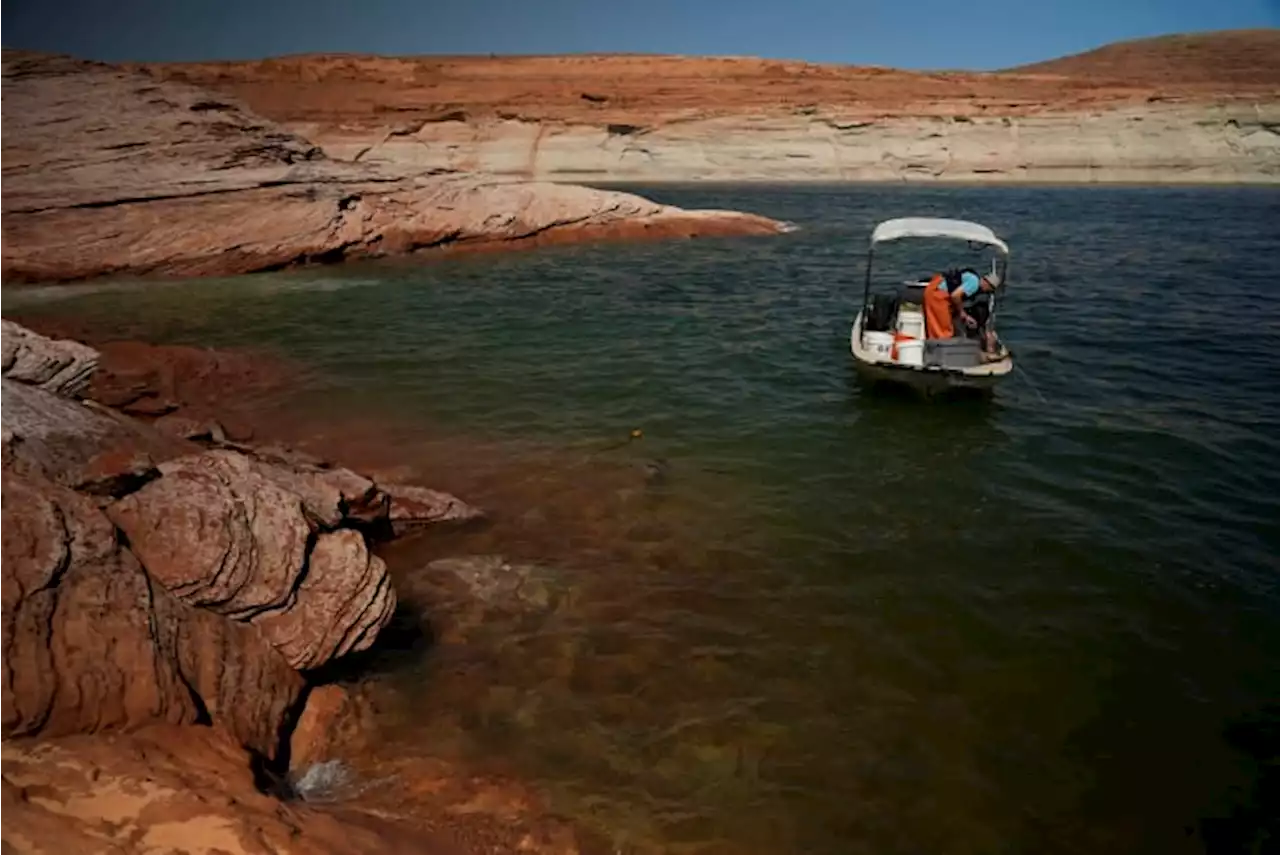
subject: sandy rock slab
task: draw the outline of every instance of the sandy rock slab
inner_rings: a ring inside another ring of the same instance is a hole
[[[461,851],[371,815],[316,810],[305,805],[284,803],[257,790],[246,751],[215,729],[157,725],[128,734],[66,737],[54,740],[5,742],[3,749],[3,842],[5,852],[56,855],[71,853],[132,853],[136,855],[167,855],[174,852],[228,855],[350,855],[356,853],[451,855]]]
[[[5,467],[98,495],[119,495],[159,474],[156,463],[189,452],[194,447],[104,408],[57,396],[42,389],[6,378],[0,383],[2,387],[3,457]]]

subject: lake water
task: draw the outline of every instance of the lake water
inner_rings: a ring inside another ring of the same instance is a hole
[[[391,758],[434,751],[518,775],[619,851],[861,853],[1233,853],[1280,812],[1259,762],[1280,756],[1273,702],[1280,701],[1280,273],[1280,193],[1272,189],[757,187],[647,187],[641,192],[676,205],[746,209],[799,224],[784,237],[582,247],[431,262],[399,261],[198,282],[5,291],[5,312],[68,313],[135,338],[278,349],[308,369],[289,410],[322,438],[365,430],[365,452],[495,510],[489,530],[398,545],[387,556],[409,601],[431,604],[421,565],[435,557],[493,551],[537,566],[550,599],[491,612],[399,657],[375,682]],[[1001,310],[1001,333],[1022,367],[988,402],[925,403],[871,393],[854,380],[847,330],[860,298],[866,235],[877,220],[908,214],[971,218],[991,225],[1013,246],[1012,281]]]

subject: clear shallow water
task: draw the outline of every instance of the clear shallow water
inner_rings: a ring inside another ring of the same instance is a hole
[[[293,408],[335,422],[355,414],[389,424],[375,451],[498,508],[493,530],[446,546],[455,552],[498,550],[550,567],[555,607],[539,614],[504,614],[418,655],[380,683],[392,755],[448,750],[534,779],[559,810],[598,827],[621,847],[673,846],[688,852],[1203,852],[1199,823],[1250,800],[1250,759],[1227,745],[1225,730],[1280,698],[1280,293],[1270,261],[1280,247],[1280,193],[1266,189],[722,187],[645,188],[673,204],[747,209],[799,223],[802,231],[778,238],[575,248],[427,264],[404,261],[192,283],[4,292],[5,313],[66,312],[150,340],[277,347],[312,370]],[[926,405],[868,394],[853,381],[847,331],[859,298],[865,237],[876,220],[904,214],[970,217],[994,226],[1014,247],[1012,282],[1000,328],[1024,368],[987,404]],[[446,547],[428,542],[388,555],[411,593],[415,569]],[[634,427],[644,439],[610,449]]]

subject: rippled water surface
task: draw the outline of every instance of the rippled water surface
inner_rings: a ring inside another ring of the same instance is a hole
[[[649,187],[662,202],[753,210],[800,224],[799,232],[777,238],[585,247],[424,263],[405,261],[167,285],[5,291],[5,313],[70,313],[136,338],[281,349],[309,369],[292,409],[317,423],[379,423],[367,454],[494,508],[489,530],[399,545],[387,555],[410,602],[442,609],[422,565],[442,556],[495,551],[532,566],[538,595],[446,621],[435,642],[403,657],[377,684],[390,758],[439,751],[531,779],[557,810],[593,828],[616,850],[703,852],[1192,852],[1228,850],[1269,821],[1254,761],[1271,747],[1232,739],[1280,698],[1280,249],[1280,192],[1262,189]],[[854,381],[847,332],[859,298],[865,237],[876,220],[906,214],[958,216],[989,223],[1013,245],[1013,276],[1000,328],[1022,367],[989,402],[925,403],[868,393]]]

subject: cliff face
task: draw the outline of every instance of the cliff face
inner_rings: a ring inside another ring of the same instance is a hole
[[[653,127],[544,124],[520,120],[432,122],[377,138],[340,128],[313,128],[310,133],[333,157],[425,168],[479,169],[499,174],[560,181],[823,180],[888,181],[910,179],[1071,182],[1264,182],[1280,181],[1280,105],[1222,105],[1163,107],[1128,107],[1089,114],[1052,114],[1012,117],[965,116],[864,119],[823,116],[747,116],[714,118]]]
[[[156,75],[230,93],[342,160],[422,168],[448,168],[548,180],[887,180],[912,179],[1068,181],[1280,181],[1280,43],[1280,29],[1166,38],[1118,45],[1036,66],[996,73],[916,72],[737,58],[602,56],[496,58],[304,56],[249,62],[151,66]]]

